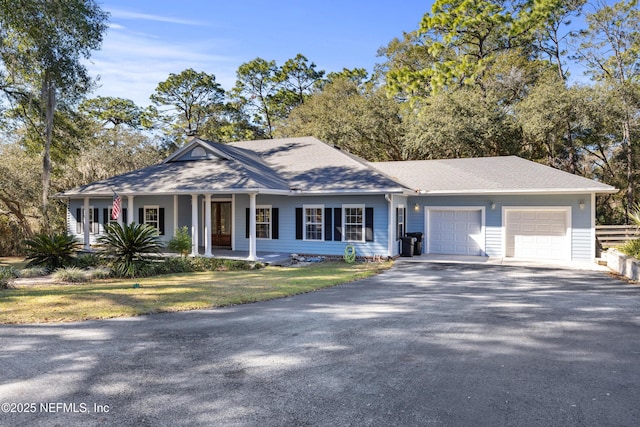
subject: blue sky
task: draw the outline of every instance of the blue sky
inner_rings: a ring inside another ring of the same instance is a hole
[[[236,69],[242,64],[258,57],[276,61],[279,66],[300,52],[321,69],[331,71],[360,67],[372,71],[375,63],[380,62],[376,55],[378,49],[393,39],[417,28],[424,13],[430,10],[432,1],[406,0],[326,0],[319,2],[284,0],[209,0],[154,1],[144,0],[103,0],[99,5],[111,14],[110,26],[100,51],[94,52],[88,64],[89,71],[94,77],[100,75],[100,85],[94,95],[128,98],[142,106],[148,105],[150,96],[159,82],[166,80],[170,73],[178,73],[189,68],[215,75],[218,82],[227,90],[234,86]]]

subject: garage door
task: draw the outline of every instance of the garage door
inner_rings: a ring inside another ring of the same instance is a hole
[[[442,209],[428,209],[427,214],[427,253],[438,254],[477,255],[482,255],[484,250],[484,245],[482,229],[482,211],[478,209],[461,210],[461,209],[452,210]]]
[[[506,213],[505,238],[505,253],[507,257],[542,259],[570,259],[570,237],[568,231],[567,209],[557,210],[516,210],[508,209]]]

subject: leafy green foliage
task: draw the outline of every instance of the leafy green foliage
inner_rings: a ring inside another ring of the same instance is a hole
[[[138,128],[142,126],[143,118],[143,110],[135,104],[132,100],[112,97],[102,97],[101,96],[84,101],[80,106],[80,110],[91,117],[103,122],[103,124],[110,124],[114,126],[119,126],[125,124],[133,128]]]
[[[220,113],[223,109],[225,92],[220,85],[216,82],[215,75],[196,71],[192,69],[187,69],[178,74],[170,74],[167,80],[159,83],[151,99],[156,106],[168,108],[165,112],[160,114],[160,118],[170,125],[183,130],[188,135],[197,135],[201,127],[208,118]]]
[[[32,238],[24,241],[27,255],[26,259],[29,260],[27,267],[36,266],[44,266],[50,271],[69,265],[73,265],[74,256],[78,249],[79,244],[73,236],[65,234],[54,234],[50,236],[45,234],[38,234]]]
[[[184,256],[185,256],[191,251],[192,247],[192,240],[187,226],[183,226],[177,230],[176,235],[169,241],[168,245],[168,249],[175,252],[179,253]]]
[[[162,247],[162,243],[155,228],[145,224],[139,224],[135,223],[122,225],[112,222],[106,226],[106,234],[102,235],[98,238],[98,243],[102,246],[101,253],[105,258],[111,262],[114,274],[119,277],[139,277],[149,274],[149,261],[152,255],[159,253]]]
[[[322,91],[311,95],[307,100],[292,111],[288,118],[281,123],[276,135],[281,136],[306,136],[311,135],[345,150],[370,160],[403,160],[402,137],[403,132],[399,104],[387,96],[384,90],[364,83],[359,83],[359,79],[352,79],[346,76],[333,75],[330,82],[325,84]]]
[[[86,268],[99,266],[101,262],[101,259],[99,255],[94,253],[83,253],[76,256],[74,260],[74,266],[82,269],[86,269]]]
[[[635,240],[630,240],[620,247],[619,250],[626,255],[634,257],[640,259],[640,239],[633,239]]]
[[[236,86],[231,90],[231,95],[237,106],[249,114],[253,123],[260,127],[267,138],[273,138],[277,122],[287,117],[292,109],[304,103],[314,88],[320,85],[324,71],[318,71],[314,63],[309,64],[307,58],[298,53],[295,58],[287,60],[282,67],[278,67],[276,62],[258,58],[243,64],[238,68]]]
[[[20,106],[14,110],[28,125],[43,149],[42,162],[42,228],[47,229],[50,223],[48,219],[49,190],[52,170],[51,149],[54,142],[54,118],[58,103],[57,97],[72,102],[89,90],[92,81],[82,60],[90,57],[91,51],[99,47],[106,29],[108,14],[101,10],[97,2],[90,0],[24,0],[17,6],[14,1],[2,0],[0,4],[0,26],[2,33],[0,40],[0,56],[10,84],[2,85],[4,91]]]

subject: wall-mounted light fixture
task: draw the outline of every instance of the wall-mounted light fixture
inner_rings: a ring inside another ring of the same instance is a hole
[[[415,203],[414,208],[415,211],[419,211],[420,207],[418,203]]]
[[[491,210],[495,210],[496,209],[496,205],[495,202],[491,201],[490,202],[490,208]]]
[[[584,210],[585,208],[585,202],[584,200],[580,200],[579,202],[579,206],[580,210]]]

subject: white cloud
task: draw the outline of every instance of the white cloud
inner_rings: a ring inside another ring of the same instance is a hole
[[[170,73],[178,73],[188,68],[214,74],[218,82],[226,89],[230,89],[235,83],[235,74],[238,64],[238,59],[218,52],[225,52],[233,42],[229,40],[216,39],[193,41],[172,41],[162,40],[148,34],[130,32],[124,26],[113,27],[104,39],[102,49],[94,53],[87,66],[91,74],[95,77],[100,76],[99,87],[94,95],[119,97],[131,99],[138,105],[145,106],[150,104],[149,97],[154,91],[158,83],[165,80]]]
[[[168,23],[192,26],[202,26],[206,24],[198,21],[158,15],[134,12],[117,9],[107,9],[113,19],[114,18],[136,20],[142,20]]]

